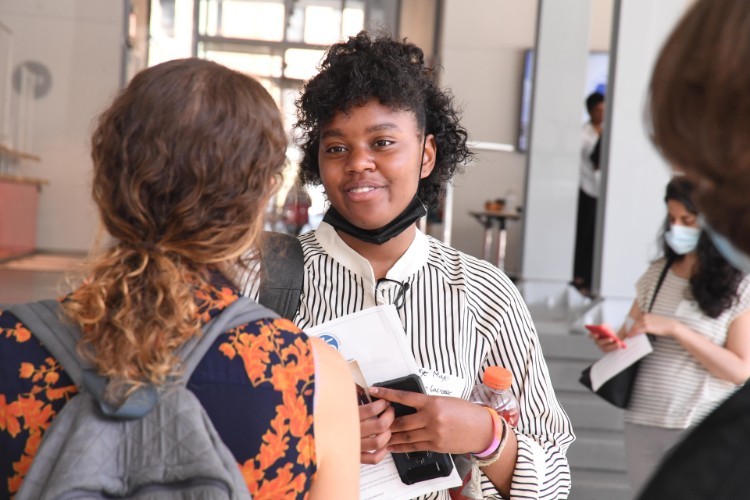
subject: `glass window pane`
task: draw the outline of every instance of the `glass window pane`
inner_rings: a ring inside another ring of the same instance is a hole
[[[246,53],[226,51],[210,50],[203,51],[203,57],[244,73],[259,77],[277,77],[281,77],[282,57],[269,54]]]
[[[287,87],[281,92],[280,107],[285,128],[288,131],[292,130],[293,125],[296,121],[296,107],[295,103],[300,93],[300,87]]]
[[[342,38],[344,38],[355,35],[364,28],[364,4],[359,2],[347,2],[347,8],[345,8],[343,13],[342,34]]]
[[[210,36],[216,36],[218,33],[218,24],[219,0],[200,0],[199,9],[199,20],[198,18],[199,33]]]
[[[201,18],[199,24],[202,28],[201,33],[210,36],[221,36],[231,38],[236,38],[275,41],[282,41],[284,36],[284,26],[285,8],[282,0],[267,0],[263,1],[247,0],[203,0],[201,4],[200,14]]]
[[[277,104],[277,105],[281,102],[282,94],[281,89],[272,79],[264,78],[256,78],[263,86],[269,93]]]
[[[288,21],[286,38],[290,42],[303,42],[304,27],[305,7],[297,3],[295,3]]]
[[[304,42],[310,44],[321,44],[328,45],[334,43],[339,40],[341,31],[341,10],[335,8],[323,6],[308,6],[305,10],[304,33]]]
[[[152,66],[168,60],[190,57],[192,53],[192,42],[193,32],[192,28],[193,18],[193,0],[180,0],[169,2],[161,0],[151,0],[149,39],[148,66]],[[167,5],[171,9],[164,10],[162,5]]]
[[[287,78],[306,80],[317,74],[317,67],[321,60],[324,54],[324,50],[292,49],[288,49],[285,54],[285,61],[286,65],[284,73]]]

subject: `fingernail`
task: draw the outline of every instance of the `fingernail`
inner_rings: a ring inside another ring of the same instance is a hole
[[[369,393],[373,395],[377,394],[379,392],[379,388],[375,387],[371,387],[370,389],[369,387]]]

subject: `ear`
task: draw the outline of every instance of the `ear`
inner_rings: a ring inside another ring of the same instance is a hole
[[[420,175],[420,179],[428,177],[431,173],[435,166],[437,150],[436,140],[433,134],[427,134],[425,142]]]

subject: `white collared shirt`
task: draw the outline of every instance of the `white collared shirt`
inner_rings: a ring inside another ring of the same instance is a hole
[[[426,369],[442,373],[458,381],[461,397],[468,399],[472,387],[480,381],[485,368],[492,365],[504,366],[514,374],[513,390],[521,405],[521,417],[516,429],[518,441],[518,458],[510,493],[513,498],[557,498],[566,496],[570,486],[570,473],[565,451],[574,439],[570,420],[557,401],[534,326],[525,304],[513,283],[494,265],[460,252],[418,231],[410,247],[387,274],[387,279],[409,284],[404,305],[398,311],[417,364]],[[400,288],[398,284],[389,282],[383,295],[376,298],[374,273],[368,261],[348,246],[330,225],[322,222],[316,230],[300,236],[305,260],[305,275],[300,307],[294,322],[303,329],[382,303],[393,302]],[[501,498],[489,481],[483,477],[482,486],[485,498]],[[447,492],[439,492],[423,498],[449,498]]]
[[[591,197],[598,198],[600,191],[600,170],[595,170],[594,165],[590,157],[600,136],[592,124],[588,122],[582,127],[582,142],[580,164],[580,189]]]

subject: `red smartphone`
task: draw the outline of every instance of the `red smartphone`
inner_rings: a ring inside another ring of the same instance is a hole
[[[608,327],[603,325],[584,325],[586,329],[594,335],[600,338],[608,338],[615,341],[619,347],[623,348],[627,347],[624,341],[617,336],[617,334]]]

